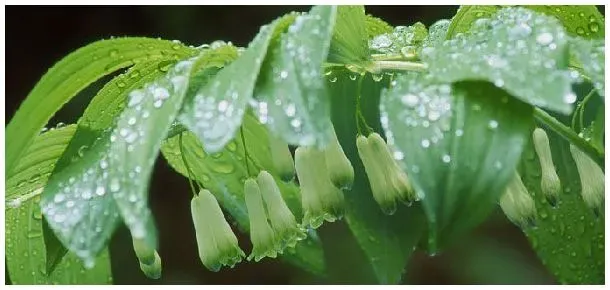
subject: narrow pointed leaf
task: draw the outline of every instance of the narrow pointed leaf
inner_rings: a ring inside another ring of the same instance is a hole
[[[486,82],[466,82],[447,84],[430,82],[420,75],[411,74],[399,78],[396,85],[382,95],[382,121],[389,144],[395,148],[394,156],[407,172],[423,204],[429,223],[429,252],[434,253],[454,237],[472,228],[482,222],[495,206],[508,181],[512,177],[523,147],[527,141],[533,120],[532,108],[514,99],[504,91]]]
[[[6,263],[12,284],[108,284],[112,282],[108,252],[104,251],[97,259],[96,267],[85,270],[77,257],[71,254],[56,262],[55,268],[52,272],[48,270],[48,249],[43,238],[43,222],[39,202],[43,188],[57,161],[67,146],[74,133],[76,126],[71,125],[58,129],[52,130],[37,136],[23,156],[13,172],[7,179],[6,195],[7,207],[5,212],[6,216]]]
[[[233,62],[216,75],[212,81],[203,86],[195,92],[194,98],[187,100],[178,118],[182,123],[199,137],[206,146],[207,152],[211,153],[220,152],[223,148],[235,135],[241,124],[243,116],[251,99],[257,79],[271,40],[282,22],[283,17],[267,25],[263,26],[245,51]]]
[[[270,130],[290,144],[303,146],[312,145],[325,145],[330,138],[329,133],[330,120],[329,115],[329,106],[326,89],[323,82],[322,67],[328,55],[336,14],[336,6],[316,6],[307,14],[297,16],[294,22],[275,44],[270,49],[257,84],[255,93],[256,103],[255,110],[259,117],[260,122],[267,125]]]
[[[126,37],[98,41],[77,50],[64,58],[53,66],[41,79],[29,94],[7,126],[6,131],[6,138],[11,141],[6,143],[6,161],[5,170],[9,173],[15,165],[24,151],[39,131],[60,108],[81,90],[102,77],[141,61],[158,59],[168,54],[185,53],[193,53],[194,50],[173,42],[157,39]]]
[[[156,247],[156,232],[150,211],[147,204],[147,188],[151,170],[163,140],[180,107],[186,91],[194,60],[181,61],[165,75],[148,84],[144,88],[129,91],[125,109],[118,114],[111,127],[103,132],[88,132],[96,135],[93,144],[85,148],[79,148],[78,155],[62,168],[57,168],[50,179],[41,200],[42,209],[51,227],[65,246],[88,263],[92,263],[95,255],[102,249],[113,232],[120,215],[130,230],[133,238],[145,238],[150,247]]]

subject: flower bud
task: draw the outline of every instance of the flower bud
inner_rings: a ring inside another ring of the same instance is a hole
[[[522,227],[531,226],[535,225],[536,213],[535,202],[528,192],[521,179],[518,173],[515,171],[513,178],[509,182],[505,191],[500,198],[499,203],[506,216],[514,223]]]
[[[298,147],[295,153],[295,166],[300,185],[300,189],[302,201],[302,205],[304,212],[303,225],[310,226],[315,229],[320,226],[324,220],[333,222],[342,217],[344,209],[344,199],[343,192],[334,186],[330,179],[326,165],[325,153],[312,147]]]
[[[250,236],[253,247],[251,254],[248,256],[248,260],[260,261],[263,257],[277,257],[278,252],[281,253],[281,245],[278,243],[276,235],[268,222],[260,190],[257,183],[254,179],[250,178],[245,181],[244,188],[245,199],[250,223]]]
[[[161,259],[157,251],[153,251],[153,256],[152,263],[148,264],[144,263],[141,259],[139,264],[142,272],[149,278],[152,279],[158,279],[161,277],[162,269],[161,263]]]
[[[575,162],[580,177],[581,189],[581,196],[589,208],[593,209],[594,213],[599,217],[600,210],[603,205],[605,192],[604,183],[604,173],[597,163],[575,146],[570,143],[570,151]]]
[[[237,239],[230,226],[225,219],[224,215],[216,199],[208,190],[202,189],[197,196],[191,200],[191,209],[193,221],[195,229],[200,259],[205,267],[211,271],[218,272],[222,266],[227,266],[231,267],[240,262],[245,255],[243,251],[239,248]]]
[[[345,154],[339,142],[333,127],[331,125],[332,137],[324,152],[325,152],[326,166],[329,173],[331,182],[339,189],[351,189],[354,179],[354,170],[350,161]]]
[[[368,137],[358,136],[356,141],[359,155],[362,161],[366,171],[374,198],[379,205],[382,211],[387,214],[393,214],[396,210],[396,201],[399,200],[406,203],[409,203],[417,199],[415,192],[410,183],[405,172],[401,169],[393,158],[387,145],[381,136],[376,133],[371,133]]]
[[[290,151],[287,143],[273,135],[274,134],[270,133],[268,135],[271,157],[273,164],[274,168],[281,179],[287,182],[293,180],[295,173],[294,163],[293,158]]]
[[[144,264],[149,265],[154,263],[155,259],[155,253],[156,253],[155,249],[148,246],[144,239],[138,238],[134,238],[132,241],[135,254],[139,261]]]
[[[297,242],[305,238],[306,234],[302,228],[298,225],[294,216],[286,204],[276,183],[272,175],[265,171],[261,171],[258,176],[257,180],[268,214],[270,223],[273,230],[282,244],[282,248],[286,246],[293,247],[295,246]]]
[[[541,190],[544,196],[551,205],[556,206],[557,198],[561,190],[561,182],[557,174],[553,161],[548,137],[545,131],[540,128],[536,128],[533,133],[533,139],[534,147],[539,159],[542,173],[541,180]]]

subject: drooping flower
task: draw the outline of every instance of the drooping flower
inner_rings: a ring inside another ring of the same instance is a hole
[[[257,178],[258,185],[262,194],[263,200],[266,206],[268,216],[271,226],[279,241],[281,241],[283,247],[287,246],[294,247],[297,242],[305,238],[306,234],[302,228],[298,225],[294,216],[288,207],[281,194],[281,192],[272,175],[265,171],[261,171]]]
[[[548,137],[545,131],[540,128],[536,128],[533,133],[533,141],[534,147],[539,159],[542,173],[541,180],[541,190],[544,196],[552,206],[556,205],[558,196],[561,191],[561,182],[556,172],[556,169],[554,165]]]
[[[275,258],[282,250],[281,244],[278,240],[276,234],[269,224],[259,186],[255,180],[249,177],[244,184],[244,191],[246,204],[250,225],[250,237],[253,247],[251,254],[248,256],[248,260],[260,261],[262,258],[267,257]]]
[[[153,264],[155,260],[155,253],[156,253],[155,249],[149,246],[148,245],[142,238],[135,238],[133,239],[132,240],[133,248],[136,255],[136,256],[141,263],[148,265]]]
[[[343,192],[334,186],[330,179],[328,171],[325,166],[326,162],[324,152],[312,147],[298,147],[295,153],[295,166],[300,185],[302,204],[304,212],[303,225],[315,228],[319,227],[324,220],[333,222],[342,217],[344,210],[344,199]]]
[[[210,270],[215,272],[219,271],[222,266],[227,266],[231,267],[240,262],[245,255],[243,251],[239,248],[238,241],[225,218],[217,201],[210,191],[203,189],[198,193],[200,194],[191,200],[191,210],[198,246],[199,256],[204,266]]]
[[[157,251],[153,251],[153,258],[152,263],[148,264],[144,263],[140,259],[139,265],[142,272],[149,278],[154,279],[158,279],[161,277],[162,271],[161,259]]]
[[[372,133],[368,137],[358,136],[356,142],[359,155],[365,168],[374,198],[384,213],[389,214],[393,214],[396,210],[396,201],[401,201],[407,203],[417,200],[416,194],[409,181],[405,172],[401,169],[393,158],[387,145],[381,136],[376,133]]]
[[[605,175],[600,166],[587,155],[575,146],[570,143],[570,151],[576,164],[580,178],[581,188],[581,195],[587,206],[593,210],[596,215],[599,215],[601,207],[603,206],[605,196],[604,179]]]
[[[523,227],[535,225],[536,215],[536,210],[535,203],[521,179],[518,173],[515,171],[513,178],[509,182],[505,191],[500,198],[499,203],[503,211],[510,220],[517,225]]]
[[[324,151],[325,152],[326,166],[329,173],[331,182],[339,189],[351,189],[354,179],[354,169],[350,161],[345,154],[339,142],[333,127],[331,125],[332,136],[330,141]]]
[[[272,162],[275,169],[279,177],[283,180],[287,182],[293,180],[295,173],[294,163],[293,158],[289,149],[288,144],[284,141],[275,136],[271,133],[269,133],[268,136],[271,155]]]

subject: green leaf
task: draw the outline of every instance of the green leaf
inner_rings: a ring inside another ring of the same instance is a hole
[[[598,218],[591,209],[586,206],[580,194],[581,188],[579,174],[569,148],[569,143],[552,131],[547,129],[554,164],[561,182],[563,191],[559,194],[557,206],[553,207],[548,203],[541,192],[541,170],[539,161],[532,144],[528,144],[525,148],[521,159],[520,174],[525,185],[534,198],[537,211],[537,227],[524,230],[534,249],[544,264],[557,278],[561,284],[603,284],[605,280],[605,272],[604,241],[605,229],[603,216]]]
[[[589,76],[596,90],[602,98],[605,96],[605,43],[603,39],[589,40],[577,37],[571,40],[571,47],[570,51],[575,58],[580,64],[585,75]]]
[[[15,284],[110,284],[112,281],[108,251],[104,251],[97,259],[97,265],[92,269],[85,270],[82,265],[74,255],[69,255],[60,261],[56,261],[57,265],[52,273],[47,270],[47,252],[51,250],[45,244],[43,237],[43,224],[42,215],[39,204],[41,192],[58,159],[68,144],[74,133],[76,127],[72,125],[49,131],[37,136],[25,153],[11,175],[7,176],[6,183],[6,190],[7,207],[5,212],[6,216],[6,260],[11,282]]]
[[[243,116],[251,100],[257,78],[270,43],[278,29],[282,29],[285,18],[280,18],[268,25],[263,26],[254,39],[249,45],[247,50],[241,54],[239,58],[215,75],[214,80],[208,83],[197,90],[193,98],[186,101],[177,119],[198,136],[206,145],[206,149],[209,153],[220,152],[225,145],[233,138],[242,121]]]
[[[164,143],[161,150],[168,163],[179,173],[189,178],[195,179],[207,189],[211,191],[224,209],[228,211],[237,224],[240,231],[249,232],[249,221],[244,197],[243,184],[248,176],[254,176],[262,169],[266,170],[274,176],[284,198],[295,217],[299,218],[303,215],[300,203],[299,188],[293,183],[282,182],[273,166],[267,138],[268,132],[263,125],[259,124],[251,114],[246,114],[242,125],[243,139],[241,134],[227,144],[223,151],[212,154],[208,154],[196,136],[188,131],[168,139]],[[310,231],[310,237],[304,241],[298,243],[295,249],[287,248],[283,258],[296,265],[316,274],[322,274],[324,270],[324,255],[314,231]],[[245,164],[246,156],[244,150],[244,139],[248,153],[248,168]],[[185,159],[192,173],[189,174],[183,160]],[[249,175],[247,170],[251,170]]]
[[[396,85],[382,94],[381,117],[389,144],[395,147],[394,158],[398,160],[406,171],[422,201],[429,223],[428,251],[434,253],[452,239],[482,222],[495,206],[498,199],[512,175],[527,139],[533,120],[532,108],[514,99],[504,91],[486,82],[460,82],[452,84],[433,82],[421,75],[409,74],[397,79]]]
[[[482,18],[489,18],[501,8],[498,6],[490,6],[468,5],[460,6],[456,14],[452,19],[447,31],[446,36],[447,39],[451,39],[459,33],[463,33],[469,30],[472,25],[477,19]]]
[[[595,39],[603,39],[605,34],[605,29],[604,25],[605,21],[604,17],[595,5],[591,5],[529,5],[523,7],[557,18],[562,23],[566,30],[566,32],[572,36],[577,36]]]
[[[423,41],[422,46],[425,47],[429,46],[431,47],[435,47],[441,44],[446,39],[447,35],[448,29],[452,22],[445,19],[441,19],[432,24],[429,28],[427,37]]]
[[[366,15],[365,18],[367,35],[367,39],[371,39],[380,34],[386,33],[390,33],[393,29],[392,26],[387,23],[381,19],[370,15]]]
[[[410,26],[396,26],[392,32],[378,35],[372,39],[369,43],[370,48],[379,53],[388,54],[398,54],[402,53],[404,55],[415,52],[422,44],[422,42],[426,39],[428,32],[424,24],[417,22]]]
[[[505,90],[515,97],[527,103],[566,114],[570,113],[576,97],[571,88],[572,79],[567,69],[568,59],[568,38],[562,26],[556,19],[522,8],[503,8],[490,19],[478,19],[469,32],[447,41],[436,47],[427,47],[422,50],[422,60],[428,64],[430,73],[439,81],[448,83],[465,80],[486,80]]]
[[[400,282],[405,267],[409,258],[419,241],[424,231],[424,216],[420,207],[402,207],[392,216],[383,214],[373,197],[364,168],[358,156],[356,145],[356,137],[357,133],[355,104],[359,93],[357,83],[351,79],[349,72],[344,70],[335,72],[327,77],[329,81],[327,85],[330,89],[333,110],[332,115],[334,127],[344,152],[354,166],[355,180],[351,190],[345,193],[345,200],[347,205],[345,217],[348,224],[359,245],[363,249],[379,283],[384,284],[396,284]],[[361,108],[367,120],[379,120],[379,97],[382,88],[387,86],[389,82],[389,76],[384,79],[374,78],[368,73],[363,81],[361,95]],[[381,132],[379,121],[369,123],[377,132]]]
[[[60,108],[80,91],[103,76],[142,61],[161,58],[167,54],[185,53],[193,53],[194,49],[188,48],[174,42],[157,39],[139,38],[116,38],[96,42],[77,50],[64,58],[52,67],[40,80],[27,97],[6,127],[6,161],[5,170],[9,174],[25,150],[39,131]]]
[[[89,146],[81,147],[73,158],[63,166],[56,168],[46,187],[41,200],[42,210],[59,239],[68,249],[85,261],[86,266],[92,266],[93,258],[103,248],[113,232],[120,216],[125,222],[134,238],[144,238],[150,247],[156,248],[156,231],[147,202],[147,194],[148,180],[161,144],[181,106],[182,101],[186,93],[195,59],[180,62],[163,76],[148,84],[143,88],[129,91],[126,108],[115,119],[111,127],[101,132],[83,129],[82,136],[87,136],[94,142]],[[80,137],[72,142],[81,142]],[[140,83],[129,83],[134,86]]]
[[[294,22],[282,36],[278,43],[271,47],[256,85],[255,97],[256,101],[255,107],[261,123],[266,124],[273,133],[279,136],[290,144],[305,146],[317,144],[324,145],[329,139],[330,128],[329,105],[322,75],[322,65],[326,60],[330,45],[336,11],[335,6],[316,6],[307,14],[298,16]]]
[[[364,6],[358,5],[359,6],[338,6],[336,16],[330,49],[328,55],[328,62],[334,63],[351,64],[361,64],[366,62],[369,57],[367,28],[367,24]]]

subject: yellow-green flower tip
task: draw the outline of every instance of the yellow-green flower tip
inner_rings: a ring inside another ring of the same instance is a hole
[[[151,264],[155,261],[155,255],[156,251],[148,245],[144,239],[136,238],[135,237],[132,241],[135,254],[139,261],[142,263],[150,265]]]
[[[535,225],[536,215],[536,211],[535,202],[528,192],[517,172],[515,172],[505,191],[501,197],[499,203],[503,211],[510,221],[511,221],[517,225],[523,227],[531,226]]]
[[[191,211],[197,240],[199,255],[203,265],[211,271],[218,272],[222,266],[228,266],[232,268],[236,264],[240,262],[245,255],[243,251],[239,248],[238,241],[230,226],[226,220],[222,211],[217,201],[210,191],[202,189],[199,194],[191,200]]]
[[[268,136],[272,162],[275,169],[279,177],[283,180],[288,182],[293,180],[295,175],[295,170],[293,158],[290,151],[287,143],[273,135],[270,132]]]
[[[604,180],[605,175],[601,168],[587,155],[572,144],[570,146],[570,151],[576,164],[580,178],[581,188],[581,195],[586,205],[593,210],[596,215],[599,215],[604,202],[605,196]]]
[[[336,188],[331,181],[326,166],[325,153],[313,147],[298,147],[295,153],[295,166],[300,185],[302,204],[304,212],[303,225],[315,228],[319,227],[324,221],[333,222],[342,217],[345,203],[343,193],[340,189]]]
[[[246,204],[250,225],[250,237],[253,247],[251,254],[248,256],[248,260],[252,260],[259,261],[265,257],[276,258],[278,253],[281,254],[282,249],[280,240],[278,241],[276,234],[269,224],[266,213],[261,194],[260,189],[257,183],[254,179],[250,178],[244,182],[244,191]]]
[[[143,263],[140,259],[140,263],[139,263],[141,271],[149,278],[152,279],[159,279],[161,276],[162,272],[162,268],[161,259],[159,255],[155,250],[153,253],[153,260],[151,264]]]
[[[288,207],[281,194],[281,192],[276,182],[271,174],[266,171],[261,171],[256,179],[261,192],[267,210],[270,223],[273,230],[282,244],[282,247],[294,247],[298,241],[306,238],[305,230],[299,226],[293,214]]]
[[[325,152],[326,166],[332,183],[339,189],[351,189],[354,179],[354,169],[350,161],[345,154],[339,142],[333,127],[331,127],[332,135],[331,139],[324,151]]]
[[[553,161],[548,137],[545,131],[540,128],[536,128],[533,133],[533,141],[534,147],[539,159],[541,168],[541,190],[543,195],[552,206],[556,205],[558,196],[561,191],[561,182],[557,174]]]
[[[358,136],[356,142],[359,155],[362,161],[367,174],[373,196],[383,212],[387,214],[392,214],[396,211],[397,205],[397,200],[408,204],[417,199],[415,192],[409,181],[405,172],[401,169],[393,158],[387,145],[381,136],[376,133],[372,133],[368,137]]]

